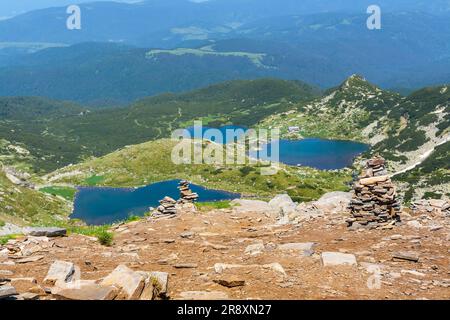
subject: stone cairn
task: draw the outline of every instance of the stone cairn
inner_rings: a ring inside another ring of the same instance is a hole
[[[388,175],[385,165],[385,160],[378,156],[367,161],[365,170],[353,187],[353,198],[350,203],[349,207],[351,211],[352,217],[347,220],[349,227],[371,227],[376,228],[391,225],[400,220],[399,212],[401,211],[401,206],[397,198],[395,186]]]
[[[199,196],[198,194],[193,192],[190,188],[189,182],[184,180],[179,183],[178,189],[180,190],[180,198],[179,202],[182,203],[192,203],[198,200]]]
[[[172,198],[166,196],[165,198],[159,201],[160,202],[160,206],[158,206],[157,210],[160,214],[165,215],[175,215],[177,212],[176,206],[177,202]]]

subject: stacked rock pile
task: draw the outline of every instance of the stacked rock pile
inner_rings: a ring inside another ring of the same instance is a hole
[[[180,191],[180,202],[184,203],[189,202],[191,203],[197,201],[199,197],[200,196],[196,193],[192,192],[192,191],[190,188],[189,182],[184,180],[180,182],[178,188]]]
[[[400,220],[399,214],[401,210],[401,206],[397,198],[396,189],[387,173],[385,165],[385,160],[378,156],[367,162],[365,170],[353,187],[353,196],[349,206],[352,216],[347,221],[350,227],[364,226],[377,228],[392,224]]]
[[[177,203],[174,199],[169,197],[165,197],[165,198],[159,201],[160,202],[160,206],[158,206],[157,210],[160,214],[167,215],[173,215],[177,213],[176,205]]]

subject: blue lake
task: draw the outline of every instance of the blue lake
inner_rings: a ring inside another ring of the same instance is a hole
[[[354,158],[366,151],[369,150],[369,146],[365,144],[351,141],[319,139],[315,138],[308,138],[300,140],[279,140],[279,161],[285,164],[295,166],[299,165],[311,167],[322,170],[330,170],[341,169],[352,165]],[[234,141],[230,140],[233,136],[227,138],[227,130],[236,131],[236,137],[243,137],[247,128],[239,126],[230,125],[218,128],[202,127],[190,127],[186,129],[186,138],[208,139],[220,143],[229,143]],[[263,160],[269,160],[272,153],[272,144],[264,144],[260,151],[249,151],[249,156]],[[223,141],[218,140],[214,135],[220,133],[223,135]],[[209,132],[212,138],[207,135],[209,129],[214,129],[216,132]]]
[[[96,225],[107,224],[120,221],[132,216],[141,216],[149,211],[150,206],[155,208],[159,205],[159,201],[166,196],[171,197],[175,199],[179,199],[179,191],[177,187],[180,180],[172,180],[152,184],[148,186],[136,189],[128,188],[85,187],[80,187],[75,198],[74,207],[74,211],[70,218],[75,219],[80,219],[90,225]],[[200,202],[205,202],[235,199],[240,197],[239,194],[216,190],[207,189],[196,185],[191,185],[191,189],[198,194]]]
[[[311,167],[323,170],[328,170],[341,169],[352,165],[354,158],[369,149],[368,145],[360,143],[347,141],[316,139],[305,139],[301,140],[279,140],[279,161],[285,164],[294,166],[299,165]],[[272,148],[271,144],[267,144],[263,146],[261,151],[252,151],[248,154],[252,157],[264,160],[270,159]]]

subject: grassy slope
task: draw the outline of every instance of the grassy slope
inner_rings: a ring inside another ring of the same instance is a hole
[[[261,176],[259,167],[255,166],[249,170],[244,166],[224,166],[203,164],[199,165],[175,165],[171,160],[171,151],[176,142],[166,139],[156,141],[128,147],[100,158],[93,159],[78,165],[68,167],[52,173],[48,178],[56,177],[53,183],[69,183],[77,185],[88,185],[89,177],[100,176],[104,178],[98,181],[98,185],[105,186],[126,187],[144,185],[160,181],[172,179],[187,179],[195,183],[211,188],[215,188],[263,198],[272,196],[278,193],[287,191],[295,200],[304,201],[316,199],[328,191],[341,190],[347,190],[347,184],[351,179],[349,171],[335,172],[328,172],[305,168],[298,168],[282,166],[282,170],[272,176]],[[58,176],[64,173],[81,171],[82,174],[68,177]]]
[[[440,198],[445,196],[450,198],[450,142],[448,142],[436,148],[435,152],[421,164],[412,170],[398,176],[394,179],[400,183],[406,183],[409,187],[405,193],[405,201],[410,201],[417,191],[421,189],[426,190],[421,192],[421,197]]]
[[[5,177],[3,173],[0,173],[0,220],[6,221],[22,225],[58,225],[64,222],[71,211],[69,203],[57,197],[52,196],[33,190],[14,185]]]

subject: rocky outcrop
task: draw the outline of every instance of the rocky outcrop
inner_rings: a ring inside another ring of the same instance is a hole
[[[2,169],[7,179],[12,183],[16,185],[28,188],[33,189],[35,188],[34,184],[31,183],[27,180],[31,177],[28,173],[24,173],[19,171],[12,167],[9,167],[3,166]]]
[[[61,237],[66,235],[67,231],[65,228],[49,227],[28,227],[23,229],[23,233],[27,235],[38,237]]]
[[[428,200],[419,200],[414,202],[411,206],[412,211],[416,214],[430,214],[443,215],[450,216],[450,201],[442,200],[437,200],[432,199]]]

